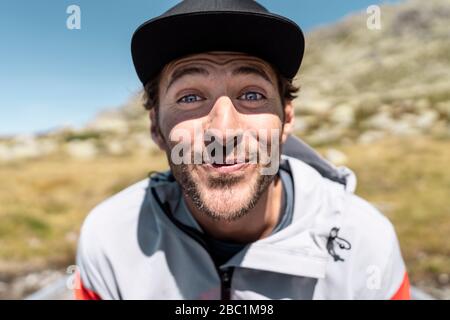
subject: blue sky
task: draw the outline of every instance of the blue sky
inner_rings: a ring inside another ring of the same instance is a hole
[[[20,0],[0,0],[0,135],[43,131],[63,125],[82,126],[101,110],[121,105],[134,93],[139,90],[140,85],[133,68],[130,52],[130,39],[135,29],[144,21],[162,13],[178,2],[177,0],[42,0],[38,1]],[[297,22],[306,32],[320,25],[331,23],[354,11],[365,10],[369,5],[387,2],[383,0],[263,0],[259,2],[272,11],[286,16]],[[81,7],[81,30],[70,30],[66,28],[67,7],[73,4]]]

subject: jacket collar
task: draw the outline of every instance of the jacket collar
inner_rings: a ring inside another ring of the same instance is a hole
[[[321,278],[325,276],[327,263],[330,257],[327,251],[326,244],[331,228],[340,226],[342,207],[342,197],[344,190],[343,186],[324,178],[314,169],[302,161],[285,156],[281,156],[289,166],[293,179],[295,200],[292,224],[276,233],[250,244],[220,268],[225,268],[230,266],[274,272],[304,277]],[[172,203],[172,208],[182,204],[180,188],[176,182],[172,181],[168,184],[158,184],[157,192],[163,202],[167,201]],[[189,226],[198,230],[199,226],[193,218]]]

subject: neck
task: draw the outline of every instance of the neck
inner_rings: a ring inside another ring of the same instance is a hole
[[[241,243],[249,243],[267,237],[275,227],[280,218],[281,210],[282,196],[283,192],[281,180],[277,174],[274,180],[263,194],[255,206],[247,214],[235,221],[215,220],[205,215],[196,208],[188,197],[184,196],[185,201],[190,211],[205,233],[219,240],[229,241]]]

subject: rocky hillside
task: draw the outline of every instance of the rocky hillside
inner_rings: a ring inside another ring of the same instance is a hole
[[[301,93],[295,102],[297,112],[296,132],[314,146],[340,141],[349,143],[356,142],[370,143],[387,135],[430,135],[446,138],[450,137],[450,2],[446,0],[433,0],[427,1],[411,0],[399,4],[381,6],[381,30],[369,30],[366,25],[367,14],[363,12],[355,14],[333,25],[320,28],[307,35],[307,46],[304,62],[296,81],[301,87]],[[151,151],[155,148],[148,135],[148,119],[141,105],[140,96],[136,95],[124,106],[100,114],[85,128],[78,130],[66,128],[34,136],[21,136],[0,139],[0,161],[14,161],[18,159],[33,158],[55,154],[81,158],[93,158],[100,154],[117,155]]]
[[[364,12],[353,15],[336,24],[316,30],[306,37],[307,44],[304,62],[296,82],[302,86],[301,97],[296,101],[297,113],[297,128],[302,135],[306,135],[312,144],[325,143],[345,137],[369,142],[386,135],[434,134],[449,137],[450,101],[450,2],[446,0],[435,0],[427,1],[414,0],[395,5],[381,6],[381,30],[369,30],[366,25],[368,15]]]

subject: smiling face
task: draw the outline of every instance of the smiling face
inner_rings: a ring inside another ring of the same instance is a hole
[[[225,52],[213,52],[193,55],[174,61],[166,66],[160,75],[158,92],[159,100],[157,110],[153,109],[150,114],[152,121],[152,136],[156,143],[166,152],[173,175],[182,187],[184,194],[188,197],[198,210],[215,219],[233,221],[245,215],[256,203],[274,179],[278,168],[280,144],[284,142],[292,127],[293,116],[292,105],[283,103],[279,92],[277,75],[272,67],[265,61],[245,54]],[[180,164],[180,153],[183,160]]]

